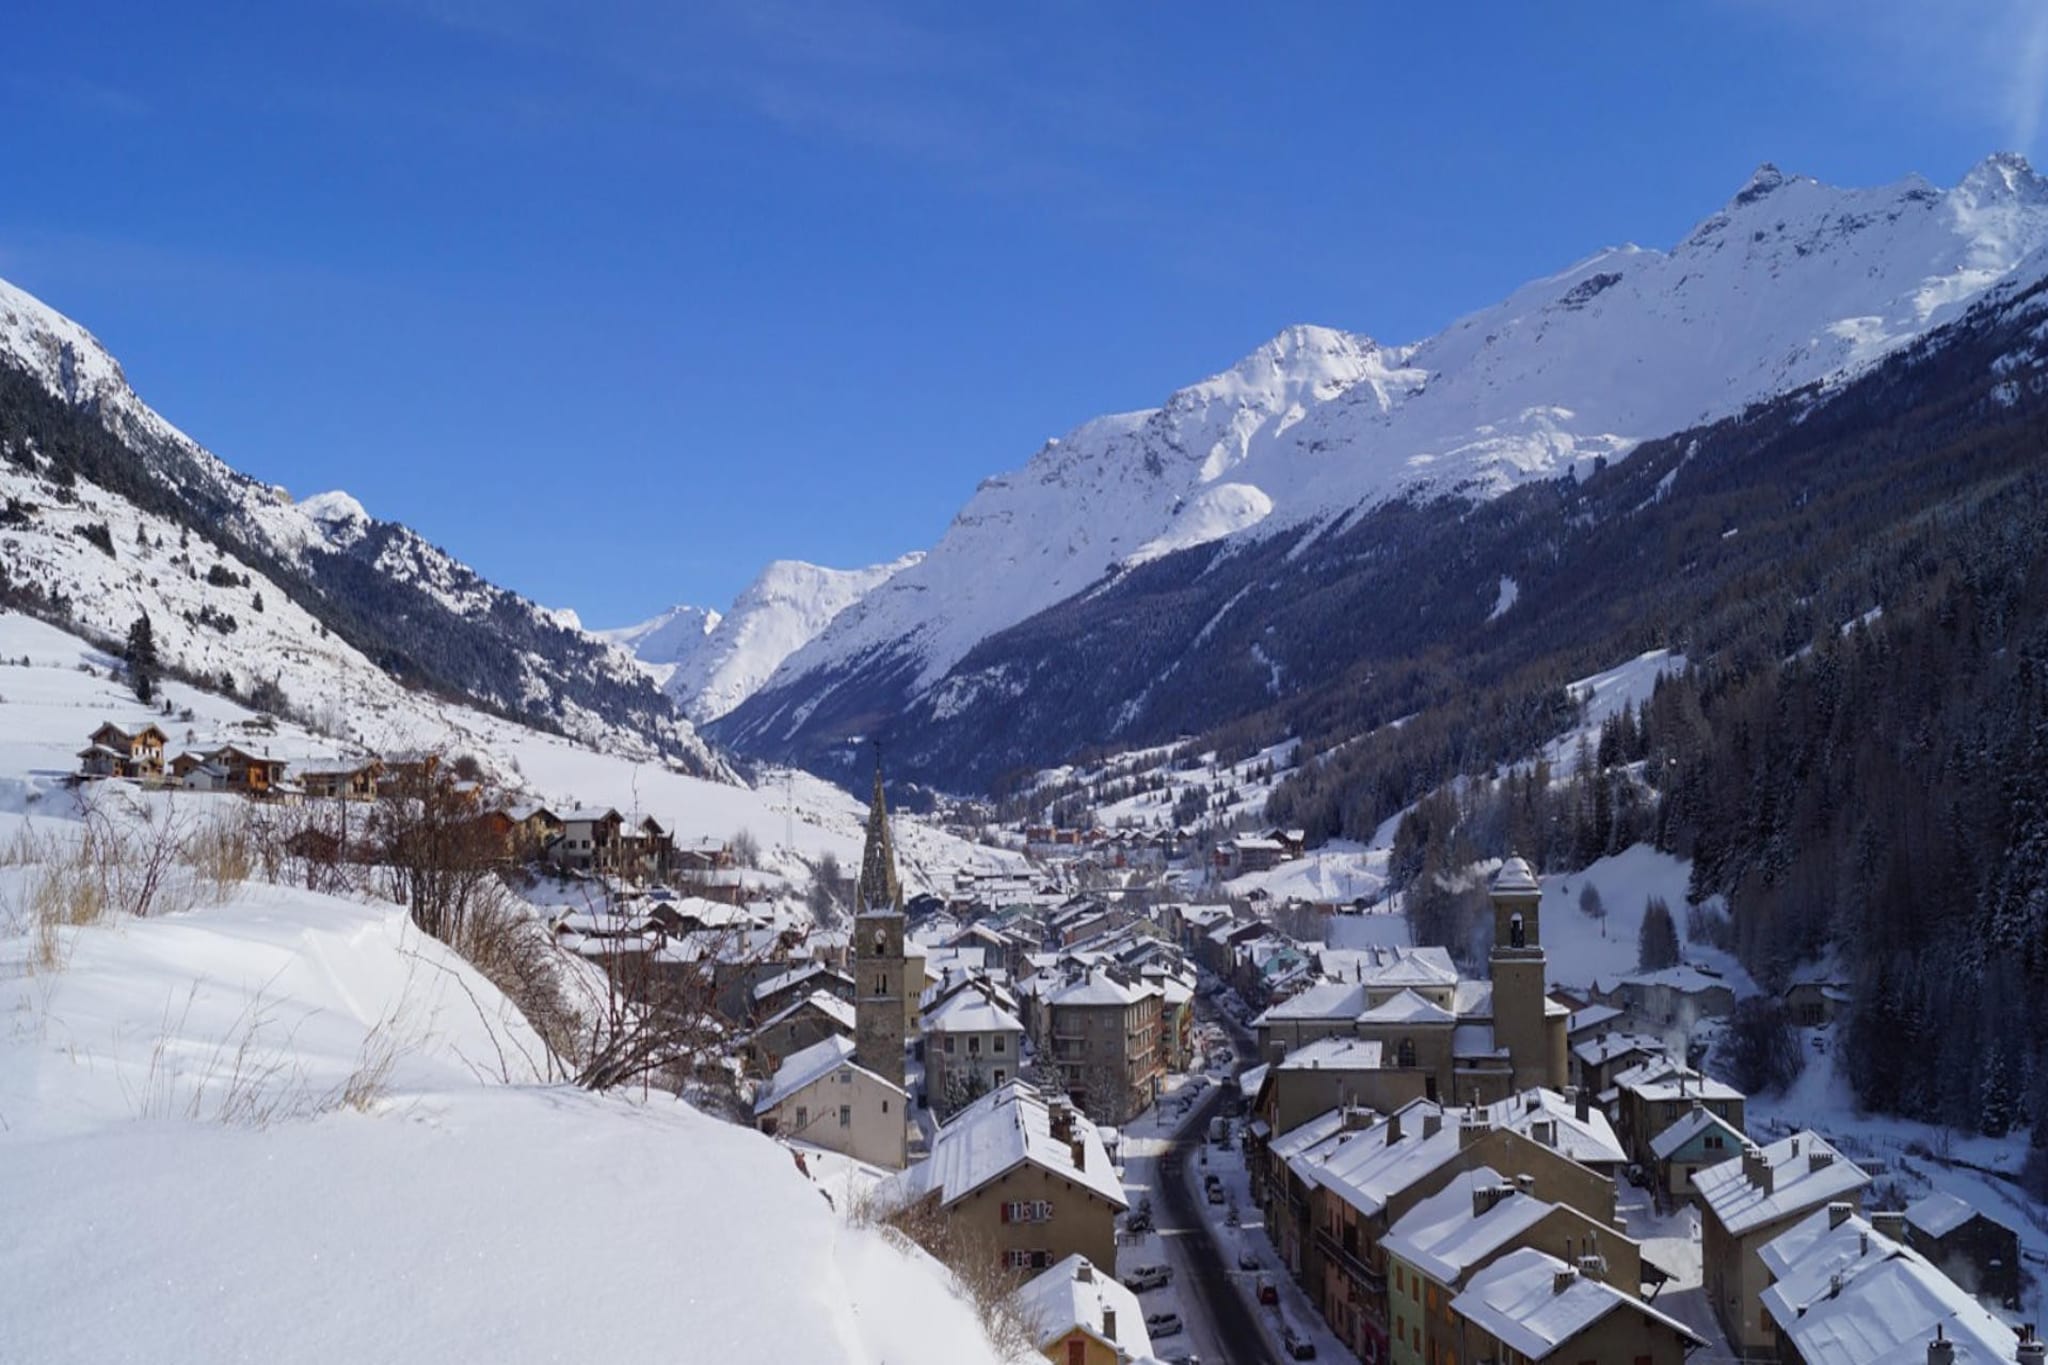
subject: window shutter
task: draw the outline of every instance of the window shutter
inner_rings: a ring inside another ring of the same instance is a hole
[[[1005,1224],[1012,1222],[1013,1205],[1009,1202],[1005,1202],[1001,1205],[1000,1216],[1000,1221]]]

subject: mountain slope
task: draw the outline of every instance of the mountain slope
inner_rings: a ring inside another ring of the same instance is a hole
[[[198,615],[207,593],[167,586],[215,570],[212,606],[236,628],[204,627],[221,640],[170,630],[166,658],[195,671],[227,668],[242,687],[290,673],[304,680],[292,697],[303,709],[332,702],[351,689],[375,693],[386,683],[466,700],[541,727],[660,755],[707,775],[724,767],[625,653],[482,577],[402,525],[373,518],[347,494],[329,493],[295,504],[285,492],[237,473],[159,416],[136,396],[112,357],[81,327],[19,290],[0,282],[0,493],[10,498],[6,568],[13,582],[68,599],[73,621],[106,637],[119,637],[139,611],[176,620]],[[120,541],[97,560],[76,536],[82,527],[119,525]],[[260,620],[256,598],[273,610]]]
[[[1733,413],[1795,387],[1855,372],[1952,319],[2048,239],[2048,186],[2016,156],[1992,156],[1948,191],[1915,177],[1878,189],[1836,189],[1766,168],[1669,252],[1626,247],[1604,251],[1416,344],[1392,348],[1327,328],[1292,328],[1227,372],[1176,394],[1160,409],[1094,420],[1043,449],[1023,470],[985,482],[927,558],[862,601],[787,660],[762,690],[715,726],[716,735],[742,750],[828,764],[846,736],[885,725],[917,702],[938,718],[1017,702],[1044,653],[998,677],[968,663],[972,651],[1062,602],[1069,609],[1203,547],[1280,560],[1373,514],[1443,498],[1478,500],[1625,457],[1643,441]],[[1146,709],[1157,672],[1124,680],[1120,714],[1091,709],[1088,719],[1132,725]],[[1185,624],[1143,623],[1143,636],[1191,643],[1211,616]],[[1044,735],[1025,761],[1053,762],[1071,738]],[[1284,694],[1297,665],[1275,657],[1262,672]],[[1120,737],[1104,722],[1094,740]]]
[[[913,553],[892,562],[854,570],[836,570],[798,561],[772,561],[724,614],[681,604],[640,625],[598,632],[599,636],[632,651],[692,720],[703,724],[725,714],[759,689],[788,656],[813,639],[843,612],[923,557]]]

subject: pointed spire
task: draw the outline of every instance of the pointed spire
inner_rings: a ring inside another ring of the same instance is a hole
[[[856,914],[865,914],[876,911],[901,911],[902,899],[885,803],[879,744],[875,746],[874,786],[866,829],[866,839],[857,891]]]

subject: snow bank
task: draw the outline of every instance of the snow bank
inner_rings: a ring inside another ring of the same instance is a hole
[[[0,1199],[10,1234],[0,1241],[0,1361],[558,1361],[675,1359],[973,1365],[998,1359],[937,1265],[839,1217],[780,1146],[658,1095],[643,1104],[532,1083],[537,1043],[500,995],[437,944],[415,934],[398,908],[263,886],[193,913],[70,930],[66,969],[30,975],[22,937],[0,941]],[[336,1096],[392,1040],[380,1084],[354,1105]]]

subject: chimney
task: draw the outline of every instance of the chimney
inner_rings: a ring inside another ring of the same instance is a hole
[[[1093,1279],[1093,1269],[1091,1264],[1084,1259],[1077,1264],[1074,1274],[1076,1280],[1083,1283],[1090,1283]]]
[[[1584,1123],[1588,1121],[1590,1116],[1590,1102],[1588,1088],[1581,1086],[1576,1088],[1574,1093],[1575,1103],[1575,1114],[1578,1121]]]
[[[2048,1360],[2048,1343],[2043,1343],[2036,1334],[2033,1324],[2029,1323],[2022,1326],[2019,1334],[2020,1338],[2015,1359],[2022,1365],[2044,1365]]]
[[[1430,1113],[1424,1115],[1422,1127],[1422,1136],[1426,1140],[1435,1136],[1441,1131],[1442,1123],[1441,1113]]]
[[[1084,1140],[1077,1134],[1070,1139],[1070,1152],[1073,1165],[1077,1171],[1086,1171],[1086,1149]]]
[[[1955,1357],[1954,1343],[1945,1338],[1942,1324],[1937,1323],[1936,1337],[1928,1344],[1926,1357],[1928,1365],[1954,1365]]]
[[[1578,1273],[1575,1267],[1567,1265],[1559,1267],[1553,1277],[1553,1294],[1561,1295],[1568,1291],[1578,1279]]]
[[[1535,1178],[1532,1174],[1523,1173],[1515,1177],[1515,1185],[1518,1192],[1533,1197],[1535,1192]]]
[[[1459,1137],[1459,1145],[1461,1151],[1485,1137],[1491,1130],[1491,1125],[1484,1113],[1474,1109],[1466,1113],[1460,1124]]]
[[[1834,1159],[1834,1152],[1823,1148],[1814,1148],[1809,1151],[1809,1167],[1811,1171],[1819,1171],[1831,1165]]]
[[[1373,1110],[1362,1106],[1348,1105],[1342,1110],[1341,1131],[1352,1132],[1364,1130],[1371,1126],[1375,1117]]]
[[[1845,1201],[1832,1202],[1827,1206],[1828,1220],[1828,1225],[1830,1229],[1838,1228],[1854,1214],[1854,1206]]]
[[[1386,1123],[1385,1146],[1391,1146],[1400,1141],[1402,1136],[1401,1114],[1398,1110],[1389,1115]]]
[[[1048,1106],[1050,1134],[1055,1140],[1067,1142],[1072,1140],[1072,1112],[1068,1102],[1063,1098],[1053,1098]]]
[[[1903,1211],[1877,1211],[1868,1216],[1874,1230],[1896,1242],[1903,1242],[1906,1236],[1905,1223]]]
[[[1584,1251],[1576,1263],[1581,1277],[1591,1280],[1604,1281],[1608,1271],[1607,1262],[1597,1247],[1597,1234],[1589,1234]]]

